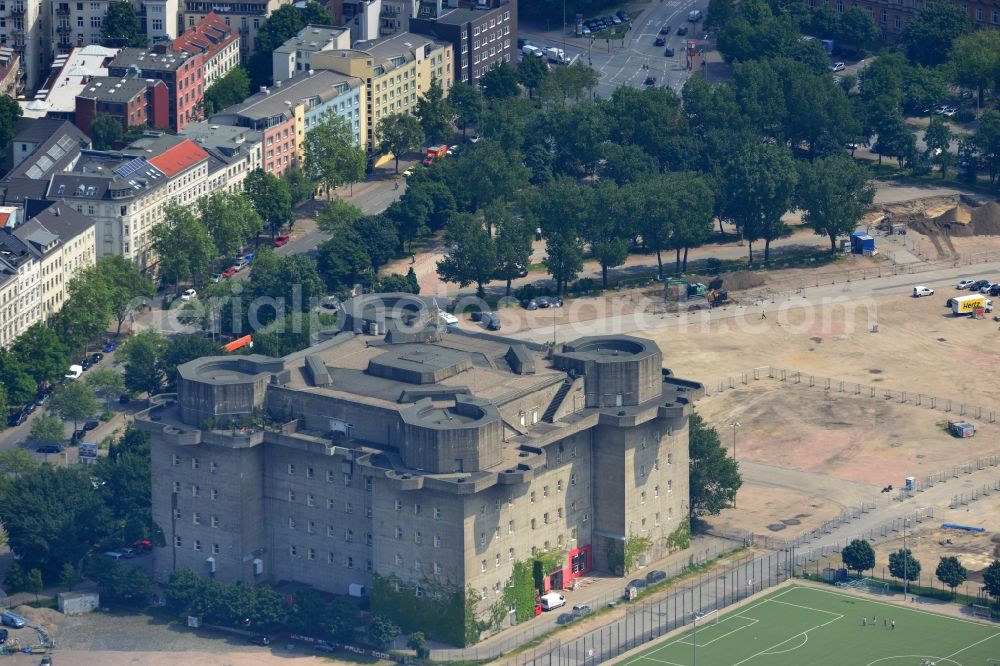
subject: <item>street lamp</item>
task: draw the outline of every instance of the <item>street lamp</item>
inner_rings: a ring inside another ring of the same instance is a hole
[[[741,423],[739,421],[735,421],[729,424],[733,431],[733,457],[736,461],[736,452],[737,434],[737,430],[742,427]]]
[[[904,602],[906,601],[908,586],[908,571],[907,573],[909,554],[906,548],[906,530],[909,520],[908,518],[903,518],[903,552],[904,574]]]

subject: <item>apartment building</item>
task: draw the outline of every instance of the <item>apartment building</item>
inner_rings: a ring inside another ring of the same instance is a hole
[[[347,29],[327,26],[309,25],[304,28],[294,37],[286,42],[272,53],[273,80],[275,84],[288,80],[297,74],[306,73],[312,68],[311,55],[318,52],[349,49],[351,45],[350,33]]]
[[[422,2],[418,14],[409,21],[410,31],[431,36],[451,44],[456,58],[454,75],[456,83],[478,84],[478,79],[493,67],[502,62],[517,64],[517,3],[510,0],[436,0],[436,2]]]
[[[327,4],[338,24],[350,29],[353,41],[368,41],[402,32],[409,31],[409,19],[417,15],[421,0],[331,0]]]
[[[61,308],[67,298],[66,289],[69,281],[82,269],[95,263],[94,221],[73,210],[57,206],[51,206],[21,224],[0,228],[0,346],[7,347],[31,325],[45,320]]]
[[[125,48],[118,52],[108,65],[108,75],[115,77],[125,77],[132,74],[149,79],[159,79],[167,86],[169,102],[169,126],[177,132],[188,123],[201,119],[201,109],[205,88],[202,65],[202,55],[198,53],[176,52],[170,51],[165,44],[159,44],[147,49]]]
[[[42,0],[6,0],[0,3],[0,46],[11,49],[20,59],[22,70],[22,87],[25,91],[34,92],[45,78],[50,60],[48,49],[48,11]]]
[[[428,89],[433,78],[438,78],[446,95],[454,78],[452,44],[412,33],[401,33],[373,43],[357,44],[352,49],[319,52],[312,55],[313,69],[334,71],[365,81],[367,133],[366,147],[370,152],[377,148],[377,125],[383,117],[396,113],[412,113],[419,97]]]
[[[151,137],[158,137],[161,141],[147,143],[141,148],[129,148],[123,151],[84,151],[72,170],[52,174],[45,197],[49,200],[63,203],[96,221],[97,258],[111,254],[120,254],[132,260],[145,270],[150,268],[157,262],[151,247],[151,228],[164,220],[164,209],[169,204],[191,205],[208,192],[207,185],[209,155],[188,139],[150,132]]]
[[[140,0],[138,15],[143,31],[149,39],[150,44],[168,43],[177,37],[181,31],[179,14],[180,6],[178,0]]]
[[[180,10],[183,23],[186,29],[193,27],[213,12],[222,17],[226,24],[236,28],[240,38],[240,61],[245,63],[254,48],[256,35],[261,25],[271,13],[284,5],[291,4],[291,0],[258,0],[243,2],[221,4],[207,0],[183,0]]]
[[[238,126],[212,124],[204,121],[188,124],[179,134],[196,144],[208,153],[209,157],[206,190],[209,193],[224,191],[235,193],[243,191],[243,182],[248,174],[254,170],[263,168],[263,136],[261,132]]]
[[[56,56],[52,63],[45,84],[35,92],[31,100],[19,102],[24,118],[58,118],[72,121],[75,117],[76,105],[76,97],[82,93],[92,78],[109,76],[108,66],[120,50],[92,44],[86,46],[72,49],[69,53]]]
[[[688,508],[688,418],[691,402],[703,393],[700,384],[676,378],[662,367],[662,354],[654,342],[627,336],[588,337],[549,350],[541,345],[444,329],[432,300],[405,294],[375,294],[346,302],[341,332],[312,347],[287,357],[206,357],[179,366],[178,393],[154,398],[152,408],[137,415],[136,425],[152,436],[153,515],[168,543],[154,552],[156,574],[161,580],[182,566],[223,581],[293,581],[338,594],[367,594],[375,575],[393,577],[419,595],[427,584],[480,591],[479,616],[500,598],[517,561],[530,561],[540,552],[555,554],[559,564],[544,573],[544,588],[565,588],[592,570],[612,572],[626,538],[643,535],[652,542],[643,563],[669,553],[669,536],[683,524]]]
[[[8,47],[0,47],[0,94],[15,99],[21,94],[23,85],[21,67],[21,61],[20,56]]]
[[[102,25],[109,6],[109,0],[87,0],[80,2],[73,0],[43,0],[44,10],[49,16],[46,50],[47,57],[69,54],[73,49],[83,47],[90,44],[102,44]]]
[[[70,122],[52,118],[22,118],[17,124],[12,144],[13,166],[0,183],[0,196],[4,205],[14,207],[18,212],[16,218],[19,223],[48,206],[45,196],[51,176],[60,171],[73,168],[83,152],[91,147],[90,139]]]
[[[105,115],[118,119],[125,131],[137,127],[166,128],[170,126],[169,109],[169,93],[165,83],[158,79],[143,79],[134,72],[122,78],[110,77],[95,77],[88,82],[83,92],[76,97],[76,104],[74,122],[82,130],[86,130],[98,115]]]
[[[211,11],[203,20],[188,28],[172,42],[172,50],[201,54],[204,84],[206,88],[240,64],[240,39],[236,28],[231,26],[222,17]]]

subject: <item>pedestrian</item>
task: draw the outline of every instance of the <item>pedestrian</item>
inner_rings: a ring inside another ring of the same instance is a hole
[[[766,320],[766,313],[764,312],[762,312],[761,316],[761,320]]]
[[[895,628],[895,622],[893,619],[891,622],[891,629],[894,630]]]
[[[415,264],[415,254],[411,254],[411,264]]]
[[[873,625],[876,625],[877,623],[877,618],[875,614],[873,614]]]
[[[883,625],[884,627],[888,627],[888,620],[885,616],[884,618]]]
[[[398,180],[394,182],[394,190],[398,190],[399,188],[399,182]]]
[[[863,626],[867,626],[867,616],[863,616],[863,618],[862,622]]]

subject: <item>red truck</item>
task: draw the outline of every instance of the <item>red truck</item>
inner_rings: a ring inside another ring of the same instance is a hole
[[[449,147],[445,144],[437,146],[432,146],[427,149],[425,158],[422,162],[424,166],[431,166],[431,165],[435,159],[443,158],[447,153]]]

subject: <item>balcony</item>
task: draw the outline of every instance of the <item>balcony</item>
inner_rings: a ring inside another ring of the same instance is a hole
[[[63,6],[59,6],[56,10],[56,16],[69,16],[71,12],[67,4]]]
[[[25,9],[23,5],[12,5],[10,9],[10,14],[13,16],[23,16],[25,12]]]
[[[71,26],[67,25],[58,25],[55,31],[59,34],[71,34],[72,30]]]

